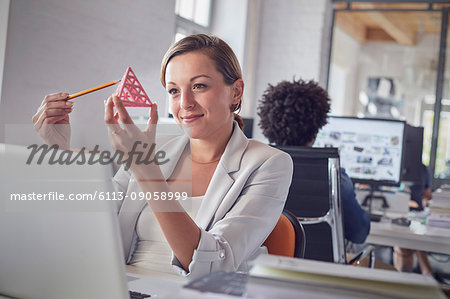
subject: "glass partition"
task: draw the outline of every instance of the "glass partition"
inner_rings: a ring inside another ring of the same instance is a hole
[[[442,49],[444,58],[441,62],[440,68],[442,69],[442,81],[440,86],[438,86],[439,93],[442,93],[442,98],[440,104],[440,109],[439,126],[437,142],[435,173],[435,178],[442,179],[450,179],[450,65],[449,61],[450,57],[450,49],[449,45],[450,37],[450,31],[448,27],[448,12],[445,12],[447,21],[445,32],[446,35],[444,41],[446,45],[446,50]]]
[[[399,3],[385,4],[374,2],[360,3],[335,3],[334,21],[331,44],[328,86],[328,91],[332,100],[331,114],[338,116],[350,116],[404,120],[410,125],[424,127],[423,155],[422,162],[433,170],[435,180],[445,179],[441,183],[450,182],[450,70],[449,63],[443,66],[440,52],[442,36],[442,24],[447,24],[448,20],[443,21],[443,15],[448,13],[448,7],[416,3]],[[436,102],[439,87],[442,89],[440,101]],[[437,76],[442,67],[444,75]],[[444,56],[449,59],[447,49]],[[435,125],[435,112],[438,116]]]

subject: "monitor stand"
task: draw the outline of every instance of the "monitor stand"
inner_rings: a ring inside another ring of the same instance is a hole
[[[373,185],[370,185],[370,191],[368,195],[366,195],[362,203],[362,206],[367,206],[369,207],[368,211],[369,215],[371,213],[372,201],[372,200],[376,199],[377,200],[382,200],[382,207],[385,208],[389,208],[389,204],[388,204],[385,196],[381,195],[374,195],[374,190],[375,192],[377,188]]]

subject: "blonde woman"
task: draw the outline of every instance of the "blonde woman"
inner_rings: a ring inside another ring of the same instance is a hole
[[[248,262],[267,249],[261,245],[275,226],[284,206],[292,176],[292,162],[289,155],[259,142],[247,139],[240,128],[241,120],[234,112],[240,109],[244,86],[238,60],[230,47],[217,37],[200,34],[186,37],[171,46],[163,58],[161,69],[161,82],[169,95],[170,106],[177,123],[187,128],[187,135],[164,140],[154,136],[158,117],[156,103],[151,106],[148,128],[143,131],[136,127],[117,96],[112,96],[105,102],[105,121],[108,125],[111,144],[115,150],[129,153],[136,141],[148,144],[154,143],[171,159],[163,165],[132,163],[128,170],[121,168],[114,178],[119,190],[129,195],[134,192],[171,192],[178,175],[188,168],[192,175],[192,191],[189,208],[185,208],[182,201],[155,200],[139,201],[127,199],[123,201],[119,214],[119,218],[127,263],[151,269],[169,272],[174,270],[180,274],[193,278],[215,271],[248,271]],[[59,132],[43,133],[45,118],[40,114],[52,108],[62,106],[67,94],[44,99],[47,110],[41,107],[34,119],[36,129],[47,142],[69,139]],[[58,110],[59,115],[55,116],[56,110],[47,117],[47,123],[68,120],[69,109],[64,106]],[[118,113],[118,120],[114,115],[114,107]]]

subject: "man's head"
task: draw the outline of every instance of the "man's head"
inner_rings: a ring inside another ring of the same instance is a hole
[[[301,80],[295,81],[294,78],[293,82],[283,81],[279,83],[275,86],[269,85],[263,96],[258,108],[258,114],[260,117],[260,121],[259,125],[263,131],[264,136],[269,139],[270,143],[274,143],[278,145],[305,146],[311,146],[320,128],[327,123],[327,115],[330,109],[330,100],[326,91],[313,81],[306,81]]]

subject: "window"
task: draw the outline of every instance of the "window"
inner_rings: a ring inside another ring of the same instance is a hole
[[[176,23],[175,41],[176,41],[188,35],[198,33],[209,33],[210,29],[210,22],[211,0],[177,0],[175,5]]]

